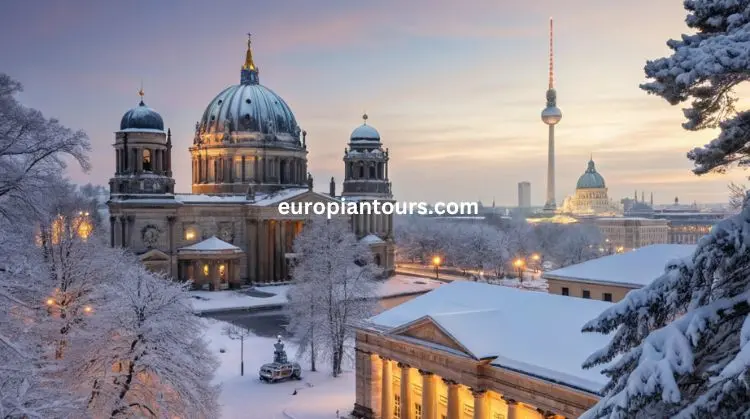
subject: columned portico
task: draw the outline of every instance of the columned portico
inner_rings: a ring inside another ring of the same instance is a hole
[[[431,372],[420,370],[419,372],[422,377],[423,384],[422,387],[422,419],[437,419],[436,410],[436,381],[437,377]]]
[[[444,380],[448,387],[448,418],[460,418],[461,413],[461,409],[460,384],[452,380],[444,379]]]

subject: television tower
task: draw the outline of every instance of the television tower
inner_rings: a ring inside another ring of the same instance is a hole
[[[553,19],[550,17],[549,26],[549,72],[548,89],[546,93],[547,103],[541,114],[541,118],[544,123],[548,125],[548,155],[547,180],[546,201],[543,209],[548,212],[553,212],[556,210],[555,187],[555,163],[554,140],[554,126],[561,121],[562,115],[561,111],[556,105],[556,92],[554,88],[554,66],[553,43]]]

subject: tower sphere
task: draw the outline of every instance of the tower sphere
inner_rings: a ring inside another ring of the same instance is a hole
[[[554,106],[549,106],[544,109],[541,114],[541,118],[544,123],[548,125],[554,125],[560,122],[562,115],[561,111],[558,107]]]

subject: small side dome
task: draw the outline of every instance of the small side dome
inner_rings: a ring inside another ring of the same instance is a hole
[[[138,106],[126,112],[121,119],[120,130],[125,130],[132,129],[134,130],[141,129],[157,130],[164,131],[164,125],[163,120],[160,114],[148,106],[141,100]]]
[[[364,123],[353,130],[350,137],[352,141],[360,140],[371,141],[380,141],[380,136],[378,132],[373,126],[367,125],[367,121],[368,117],[366,113],[362,116]]]

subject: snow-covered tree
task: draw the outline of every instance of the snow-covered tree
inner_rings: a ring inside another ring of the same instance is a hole
[[[373,313],[376,284],[374,280],[380,269],[375,265],[369,246],[357,240],[345,219],[339,218],[330,219],[316,218],[307,222],[304,229],[295,240],[294,251],[299,256],[292,273],[294,283],[289,292],[289,308],[290,322],[289,329],[300,342],[301,351],[313,360],[322,356],[330,357],[333,376],[338,376],[342,371],[342,361],[353,336],[352,323],[369,317]]]
[[[729,208],[733,211],[739,212],[742,208],[745,200],[747,196],[747,188],[743,185],[732,182],[728,185],[729,193]]]
[[[43,206],[48,193],[54,193],[57,182],[66,165],[66,160],[75,160],[84,171],[89,169],[90,164],[87,154],[90,148],[89,140],[83,131],[73,131],[63,126],[56,119],[47,119],[37,110],[25,107],[16,100],[15,95],[22,90],[22,85],[5,74],[0,73],[0,215],[10,219],[16,219],[35,214]]]
[[[16,100],[15,95],[21,91],[21,85],[5,74],[0,74],[0,232],[0,342],[0,418],[27,418],[66,417],[76,405],[76,400],[65,385],[56,377],[50,375],[54,362],[45,357],[47,348],[45,300],[49,291],[40,287],[40,278],[49,278],[49,270],[34,239],[38,231],[39,221],[50,214],[48,203],[62,182],[60,176],[67,160],[76,160],[85,171],[90,166],[85,152],[89,149],[88,138],[80,131],[74,132],[62,126],[58,121],[47,119],[37,110],[26,108]]]
[[[219,388],[211,384],[218,362],[203,339],[204,325],[198,317],[194,316],[185,284],[175,283],[164,277],[149,272],[134,260],[127,269],[122,271],[115,280],[106,284],[106,295],[111,296],[106,307],[96,308],[92,315],[103,333],[78,334],[71,339],[71,350],[66,353],[67,368],[78,378],[76,387],[87,397],[86,412],[92,417],[180,417],[217,418],[220,410],[217,401]]]
[[[740,214],[722,221],[701,239],[692,257],[669,262],[664,274],[645,287],[631,292],[621,301],[584,326],[585,332],[613,333],[610,343],[589,357],[584,366],[607,365],[605,372],[610,380],[599,403],[585,415],[589,418],[672,417],[681,418],[746,418],[750,409],[750,383],[748,372],[750,365],[750,250],[750,208],[746,203]],[[663,97],[674,105],[692,99],[690,107],[684,110],[687,121],[683,126],[691,130],[719,126],[719,136],[703,147],[690,151],[687,157],[695,162],[694,173],[722,172],[735,163],[742,165],[748,162],[750,134],[750,111],[735,111],[736,99],[734,88],[750,78],[750,0],[687,0],[683,3],[688,11],[687,24],[698,33],[667,42],[674,52],[671,56],[648,62],[645,74],[654,80],[644,85],[643,89]]]

